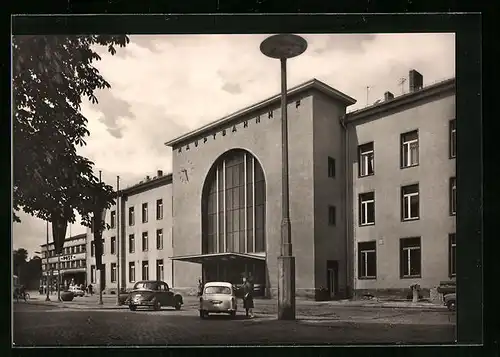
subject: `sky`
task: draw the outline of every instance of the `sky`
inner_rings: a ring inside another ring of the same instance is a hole
[[[131,35],[129,44],[113,56],[103,47],[96,48],[102,59],[94,64],[111,85],[111,89],[99,90],[96,95],[100,103],[92,104],[85,99],[81,111],[87,117],[90,136],[86,138],[87,145],[77,151],[94,162],[96,175],[101,169],[103,180],[116,188],[116,176],[120,175],[120,189],[137,183],[146,176],[155,176],[158,169],[170,174],[172,158],[171,149],[163,144],[167,141],[280,92],[280,62],[260,54],[259,45],[268,35]],[[354,35],[314,34],[302,35],[309,43],[304,55],[288,60],[288,86],[292,87],[315,78],[356,99],[358,103],[348,108],[348,112],[364,107],[382,98],[385,91],[392,91],[396,96],[408,91],[408,81],[399,86],[401,78],[407,78],[410,70],[415,69],[423,75],[424,86],[455,76],[455,34],[358,34]],[[46,240],[46,222],[20,212],[22,223],[13,223],[13,249],[26,248],[31,258]],[[84,233],[86,228],[75,223],[67,230],[67,236]]]

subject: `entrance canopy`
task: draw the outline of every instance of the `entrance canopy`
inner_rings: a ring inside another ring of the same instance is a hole
[[[192,255],[178,256],[170,257],[171,260],[190,262],[199,264],[208,263],[225,262],[246,260],[249,261],[265,261],[266,258],[264,254],[252,254],[244,253],[228,252],[223,253],[216,253],[206,254]]]

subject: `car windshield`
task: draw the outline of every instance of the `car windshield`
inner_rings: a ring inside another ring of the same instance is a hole
[[[135,284],[134,289],[139,290],[157,290],[157,284],[153,282],[139,282]]]
[[[205,294],[231,294],[231,290],[229,287],[225,286],[210,286],[205,288]]]

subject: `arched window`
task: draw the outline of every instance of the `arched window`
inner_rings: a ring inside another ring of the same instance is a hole
[[[215,162],[208,175],[204,186],[202,200],[202,230],[203,234],[202,245],[203,254],[231,252],[246,253],[265,252],[265,181],[262,169],[258,161],[248,152],[244,150],[232,150],[226,153]]]

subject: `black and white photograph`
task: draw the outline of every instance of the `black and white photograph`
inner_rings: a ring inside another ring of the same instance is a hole
[[[12,35],[13,230],[12,237],[12,338],[14,347],[81,346],[187,346],[347,344],[456,344],[457,308],[457,188],[456,37],[454,33],[410,33],[316,34],[308,33],[222,34]]]

